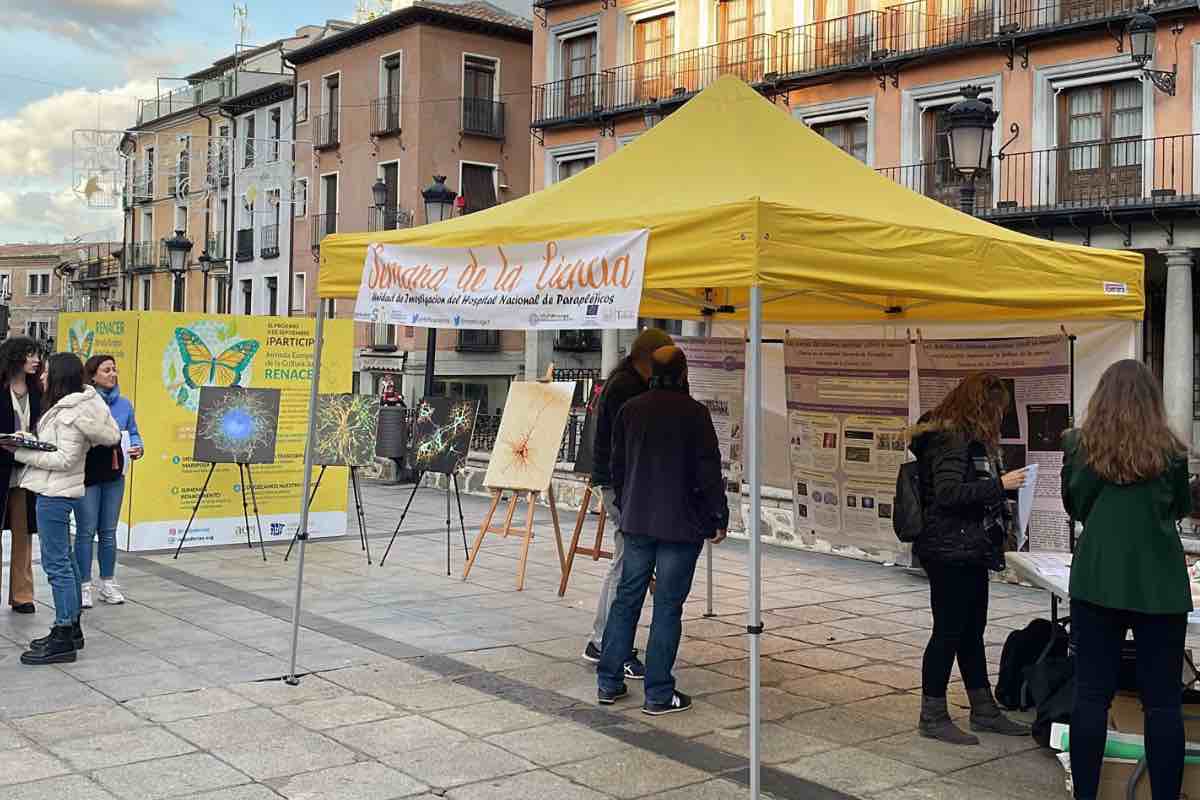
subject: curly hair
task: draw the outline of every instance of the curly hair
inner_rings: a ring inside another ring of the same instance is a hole
[[[997,377],[989,373],[972,373],[963,379],[929,414],[929,419],[960,431],[968,437],[983,444],[992,450],[998,449],[1002,422],[1010,399],[1006,385]]]
[[[41,347],[33,338],[19,336],[5,339],[0,345],[0,381],[7,383],[12,379],[23,372],[26,360],[32,355],[41,355]]]
[[[1112,364],[1103,374],[1089,404],[1087,417],[1081,428],[1081,443],[1088,465],[1104,480],[1120,485],[1127,485],[1157,477],[1167,471],[1174,460],[1187,454],[1188,448],[1182,439],[1169,428],[1162,391],[1150,370],[1139,361],[1126,359]]]

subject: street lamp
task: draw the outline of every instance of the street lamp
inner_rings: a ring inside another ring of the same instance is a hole
[[[1127,33],[1132,61],[1151,81],[1155,88],[1171,96],[1175,96],[1178,65],[1178,55],[1170,71],[1157,70],[1146,67],[1153,61],[1156,48],[1156,19],[1144,11],[1140,11],[1132,17],[1127,27]],[[1170,29],[1175,38],[1176,50],[1178,52],[1178,37],[1184,28],[1181,23],[1177,22]]]
[[[440,222],[449,219],[452,215],[457,193],[450,189],[445,184],[446,176],[434,175],[432,184],[422,192],[425,207],[426,223]]]
[[[165,239],[163,243],[168,253],[168,265],[171,272],[178,277],[187,271],[187,259],[193,247],[192,241],[186,238],[182,230],[176,230],[174,236],[169,239]]]
[[[992,107],[990,100],[978,98],[982,87],[969,85],[959,89],[964,98],[953,104],[948,110],[947,115],[950,158],[952,166],[965,180],[960,190],[960,210],[967,214],[973,214],[975,209],[975,180],[978,174],[988,171],[991,162],[992,136],[998,114]]]
[[[387,227],[384,210],[387,200],[387,187],[382,178],[377,178],[371,189],[374,209],[376,216],[376,230],[385,230]]]

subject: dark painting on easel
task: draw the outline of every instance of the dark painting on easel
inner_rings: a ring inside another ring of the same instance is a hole
[[[206,386],[200,390],[193,458],[197,461],[211,463],[264,464],[274,463],[280,402],[280,389],[223,388]]]
[[[334,466],[366,467],[375,463],[376,437],[381,402],[376,396],[346,393],[318,395],[316,410],[316,434],[314,454],[314,463],[318,465]]]
[[[603,386],[603,381],[596,381],[587,405],[585,416],[577,448],[573,471],[578,474],[590,475],[593,469],[596,420],[599,410],[599,401]]]
[[[439,397],[422,399],[417,406],[412,438],[411,453],[413,468],[420,472],[431,472],[449,475],[458,471],[462,466],[468,454],[478,412],[478,401]]]

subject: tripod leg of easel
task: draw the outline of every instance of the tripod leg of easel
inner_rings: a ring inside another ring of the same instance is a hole
[[[249,521],[249,513],[247,499],[247,485],[245,471],[245,465],[238,463],[240,491],[243,508],[244,523],[247,539],[247,546],[252,549],[252,542]]]
[[[569,547],[567,553],[566,560],[559,586],[558,597],[564,597],[582,531],[584,521],[589,512],[589,508],[592,495],[592,489],[589,482],[585,488]]]
[[[552,483],[548,489],[548,500],[555,537],[556,547],[560,565],[560,573],[565,575],[565,559],[564,546],[553,485]]]
[[[316,481],[308,499],[310,509],[312,504],[328,465],[322,465]],[[285,556],[284,561],[288,561],[291,553],[298,539],[300,530],[299,524],[292,538]]]
[[[259,508],[257,504],[256,491],[252,475],[251,467],[248,463],[246,466],[246,474],[248,479],[258,535],[263,561],[267,562],[267,557],[265,549],[265,543],[262,530]]]
[[[216,464],[212,463],[192,511],[189,520],[177,547],[174,558],[177,559],[185,542],[191,526],[197,514],[216,466]]]
[[[401,517],[395,529],[383,556],[380,563],[383,566],[402,527],[404,521],[423,477],[423,473],[418,475]]]
[[[464,548],[464,556],[466,557],[469,552],[465,528],[465,521],[461,501],[461,495],[457,478],[457,473],[452,473],[455,494],[460,518],[460,526],[462,534],[462,540]]]
[[[369,547],[369,542],[366,529],[365,510],[363,506],[361,491],[357,476],[356,467],[350,466],[350,474],[352,487],[362,546],[367,558],[368,566],[372,565],[372,560]]]
[[[502,496],[501,490],[493,490],[493,497],[492,502],[481,526],[480,531],[475,540],[469,553],[464,567],[463,580],[467,578],[480,549],[484,539],[491,527],[492,521]],[[510,521],[514,509],[511,504],[508,514]]]
[[[451,506],[450,486],[448,481],[446,489],[446,571],[447,578],[451,575]]]
[[[537,492],[528,492],[526,496],[528,507],[526,523],[519,562],[516,591],[522,591],[525,579],[529,547],[533,537],[533,530]],[[506,523],[506,535],[509,527]]]

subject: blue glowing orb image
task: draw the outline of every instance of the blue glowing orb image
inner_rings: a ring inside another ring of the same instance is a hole
[[[276,389],[259,389],[203,387],[200,394],[193,456],[195,460],[210,463],[264,464],[274,462],[280,400],[280,392]]]

